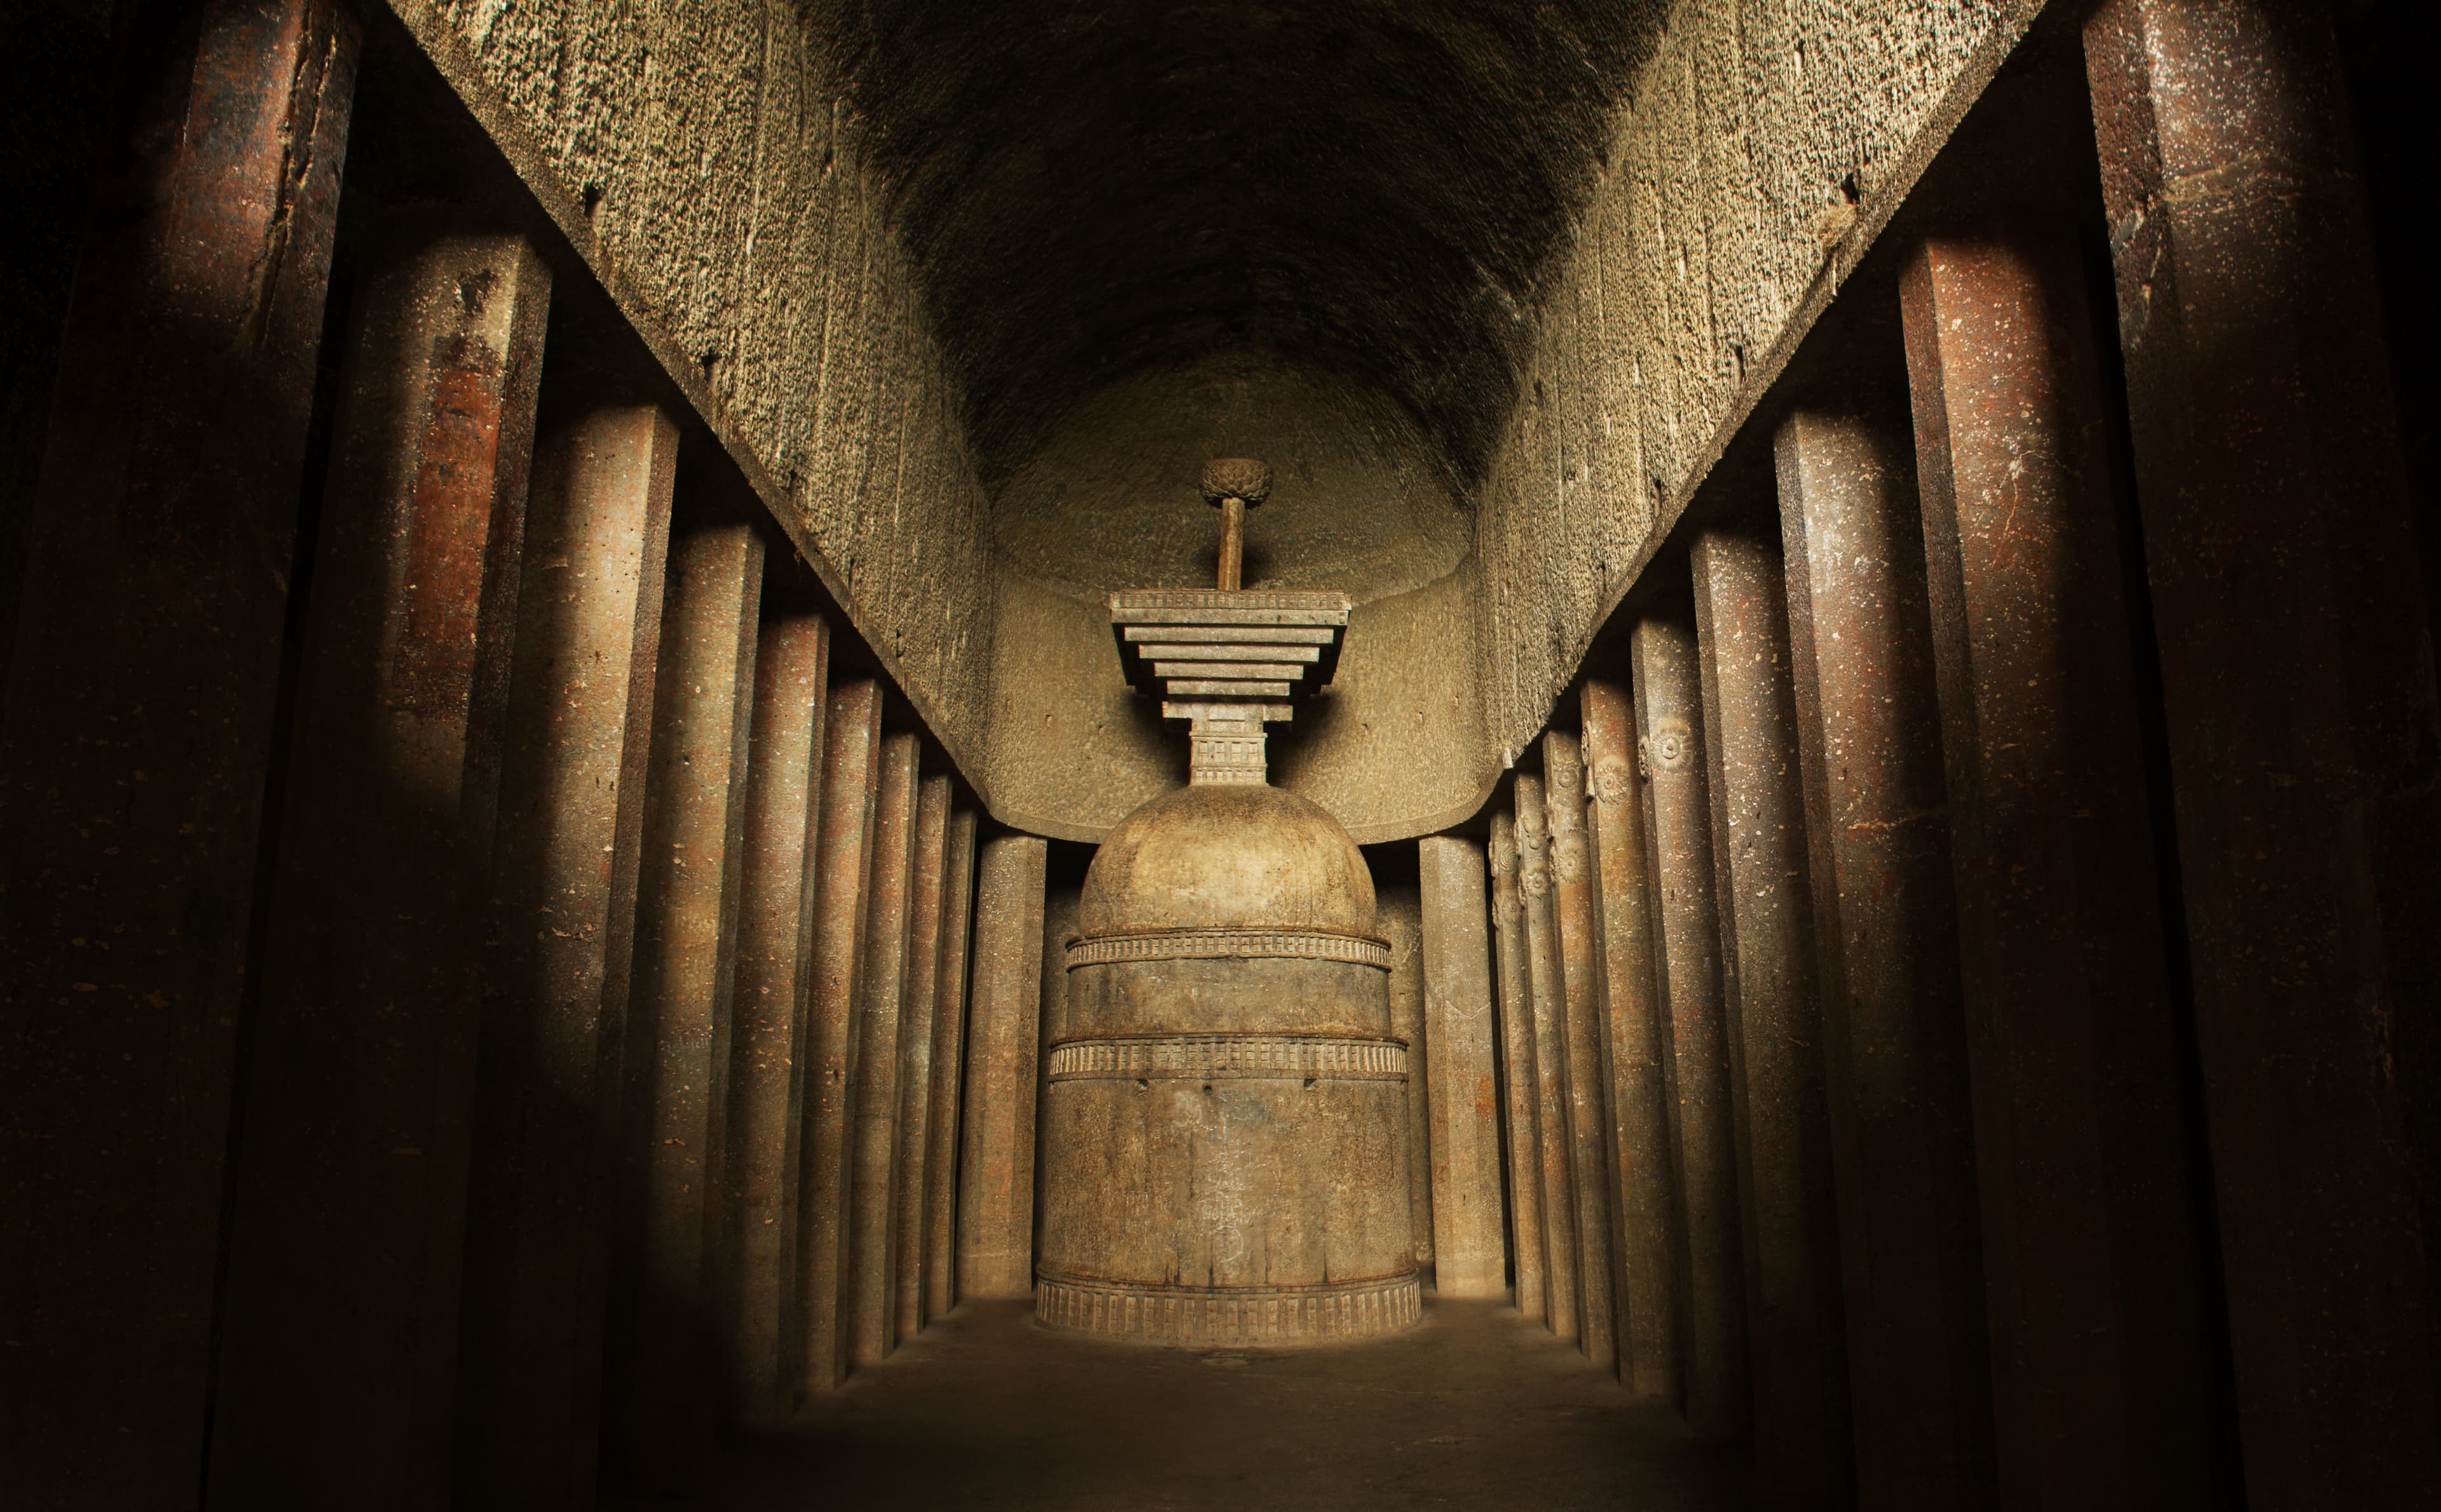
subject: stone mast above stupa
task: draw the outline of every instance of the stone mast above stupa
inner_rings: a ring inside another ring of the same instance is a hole
[[[1201,482],[1204,498],[1221,512],[1222,527],[1215,589],[1147,589],[1114,593],[1110,601],[1113,628],[1129,681],[1141,691],[1160,694],[1164,718],[1189,722],[1191,785],[1266,783],[1265,725],[1291,721],[1296,701],[1330,683],[1351,606],[1347,595],[1333,591],[1242,590],[1240,585],[1246,513],[1268,498],[1272,478],[1265,463],[1246,459],[1219,459],[1205,465]]]

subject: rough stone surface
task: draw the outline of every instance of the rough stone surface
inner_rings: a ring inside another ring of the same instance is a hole
[[[725,1411],[733,1421],[763,1424],[782,1417],[795,1403],[795,1279],[798,1273],[803,1115],[813,973],[812,927],[816,898],[830,638],[825,621],[806,615],[774,615],[760,629],[756,657],[728,1084],[727,1155],[722,1167],[724,1230],[714,1273],[720,1288],[713,1327],[727,1366]]]
[[[1036,1121],[1040,1024],[1046,841],[1023,835],[1001,835],[983,843],[978,873],[962,1139],[957,1241],[958,1293],[978,1300],[1031,1299],[1033,1288]]]
[[[1553,909],[1564,1007],[1564,1033],[1568,1072],[1568,1112],[1581,1287],[1581,1348],[1596,1363],[1615,1370],[1618,1357],[1612,1169],[1606,1029],[1598,963],[1600,949],[1599,904],[1587,836],[1584,769],[1579,740],[1565,731],[1548,731],[1541,742],[1551,859]]]
[[[945,864],[932,1060],[933,1084],[927,1147],[924,1257],[926,1318],[947,1314],[956,1304],[955,1226],[959,1204],[960,1107],[964,1090],[970,954],[976,870],[976,817],[972,810],[960,810],[951,816]]]
[[[1407,1073],[1410,1202],[1417,1262],[1430,1268],[1435,1262],[1429,1092],[1431,1049],[1428,1042],[1425,965],[1420,945],[1423,927],[1420,890],[1401,877],[1389,883],[1377,882],[1376,931],[1390,945],[1389,997],[1391,1034],[1407,1042]]]
[[[1508,1209],[1513,1299],[1520,1311],[1540,1321],[1547,1310],[1541,1196],[1543,1180],[1537,1102],[1533,1080],[1535,1051],[1528,950],[1513,816],[1504,808],[1493,811],[1486,857],[1491,873],[1500,1036],[1504,1146],[1509,1181]]]
[[[714,1440],[719,1397],[715,1360],[706,1348],[710,1262],[717,1252],[743,844],[764,547],[749,525],[723,524],[684,531],[672,542],[654,719],[622,1096],[624,1107],[613,1204],[608,1338],[606,1345],[605,1430],[608,1462],[632,1478],[677,1485]]]
[[[461,235],[431,224],[396,225],[354,319],[324,502],[303,674],[238,1148],[209,1478],[213,1496],[240,1503],[292,1493],[364,1506],[438,1502],[450,1421],[481,934],[550,273],[522,239]]]
[[[1733,1440],[1749,1430],[1751,1404],[1742,1228],[1740,1049],[1724,991],[1700,681],[1693,625],[1674,618],[1650,617],[1637,621],[1633,639],[1638,765],[1642,774],[1657,930],[1659,976],[1670,1030],[1673,1147],[1677,1159],[1681,1215],[1686,1410],[1691,1426],[1709,1438]]]
[[[354,78],[357,23],[346,6],[296,3],[199,6],[173,24],[136,25],[121,63],[136,81],[99,153],[33,494],[5,525],[23,534],[23,582],[0,726],[0,873],[10,887],[0,943],[7,968],[0,1170],[12,1217],[0,1228],[0,1315],[9,1345],[0,1372],[0,1493],[12,1503],[66,1506],[175,1505],[193,1497],[204,1448],[227,1134],[287,585]],[[20,246],[63,227],[11,229]],[[45,138],[74,135],[74,122],[45,120]]]
[[[589,1506],[596,1479],[608,1217],[645,794],[678,434],[666,412],[647,405],[589,409],[545,431],[536,453],[519,592],[486,938],[458,1367],[456,1504],[476,1508]]]
[[[1709,531],[1695,539],[1691,555],[1702,688],[1706,765],[1725,983],[1739,1044],[1744,1254],[1757,1462],[1767,1482],[1791,1493],[1837,1499],[1853,1482],[1845,1317],[1822,1048],[1822,1025],[1784,584],[1776,544],[1748,534]]]
[[[1498,1299],[1509,1293],[1504,1235],[1500,1097],[1484,847],[1456,836],[1436,836],[1419,842],[1421,953],[1428,1083],[1427,1156],[1430,1166],[1436,1293],[1446,1298]]]
[[[1602,943],[1602,983],[1616,1193],[1613,1209],[1621,1382],[1638,1395],[1673,1400],[1680,1395],[1680,1214],[1670,1132],[1668,1021],[1657,972],[1658,941],[1641,791],[1634,760],[1634,706],[1624,687],[1588,677],[1582,695],[1582,753],[1588,775],[1590,825],[1598,870]]]
[[[1475,491],[1485,747],[1495,754],[1524,747],[1569,681],[1592,637],[1661,543],[1725,446],[2041,7],[2039,0],[1948,0],[1875,7],[1828,0],[1761,6],[1739,0],[1681,0],[1629,79],[1574,239],[1535,291],[1535,342]]]
[[[2249,1501],[2267,1507],[2429,1503],[2441,1473],[2441,1397],[2433,1347],[2441,1212],[2432,1125],[2436,960],[2433,949],[2436,714],[2428,608],[2421,601],[2355,147],[2326,11],[2274,5],[2112,0],[2087,29],[2173,776]]]
[[[1096,853],[1078,901],[1078,938],[1062,952],[1070,1001],[1044,1060],[1042,1209],[1036,1295],[1042,1323],[1147,1343],[1293,1344],[1370,1336],[1414,1324],[1421,1307],[1410,1179],[1409,1054],[1391,1019],[1391,946],[1375,934],[1375,888],[1361,851],[1311,802],[1265,784],[1194,785],[1144,805]]]
[[[835,72],[836,41],[824,15],[745,0],[601,6],[583,1],[399,0],[392,6],[730,451],[878,657],[973,780],[984,779],[994,584],[985,496],[968,452],[956,382],[947,369],[913,265],[894,229],[868,128]]]
[[[876,835],[881,767],[882,689],[877,682],[867,679],[833,685],[825,715],[818,845],[815,862],[802,1112],[798,1262],[794,1287],[799,1317],[787,1335],[801,1356],[795,1366],[801,1392],[825,1391],[843,1381],[849,1363],[854,1277],[852,1207],[859,1122],[857,1096],[868,920],[877,852]]]
[[[1551,849],[1542,780],[1520,773],[1512,789],[1527,976],[1532,1016],[1536,1130],[1540,1146],[1546,1275],[1546,1318],[1554,1332],[1564,1339],[1576,1341],[1582,1321],[1580,1259],[1578,1243],[1572,1119],[1568,1092],[1567,1009],[1552,899]]]
[[[2012,1494],[2065,1503],[2167,1508],[2204,1505],[2211,1490],[2205,1313],[2182,1105],[2180,1036],[2163,931],[2102,399],[2079,246],[2047,228],[1997,226],[1942,234],[1914,250],[1902,283],[1956,881],[1993,1365],[1996,1465]],[[2058,1454],[2070,1441],[2093,1446],[2091,1454]]]
[[[949,779],[944,775],[924,778],[918,797],[913,882],[910,903],[910,931],[900,1035],[900,1100],[897,1129],[896,1211],[894,1222],[895,1305],[895,1336],[903,1339],[922,1329],[925,1314],[926,1222],[932,1127],[932,1102],[937,1087],[935,1018],[940,1010],[950,801]]]
[[[1043,834],[1091,841],[1164,785],[1165,752],[1076,655],[1051,652],[1059,592],[1132,585],[1144,552],[1183,572],[1202,556],[1194,473],[1207,455],[1267,455],[1281,477],[1249,541],[1285,572],[1403,601],[1407,641],[1363,627],[1340,720],[1279,772],[1369,843],[1429,834],[1472,813],[1543,724],[1591,638],[1751,406],[2039,7],[2036,0],[1557,6],[1487,25],[1440,4],[1358,17],[1294,7],[1270,26],[1219,29],[1200,12],[1154,22],[1047,0],[983,22],[952,6],[797,14],[723,0],[705,9],[400,0],[391,3],[704,413],[1000,817]],[[1169,523],[1111,534],[1089,524],[1142,492],[1091,487],[1115,455],[1183,505]],[[1314,392],[1308,477],[1264,448],[1284,397]],[[1196,426],[1259,434],[1194,452],[1171,478],[1157,459]],[[1228,90],[1169,98],[1241,67],[1274,80],[1257,110]],[[1009,707],[1042,657],[1061,672],[1050,711]],[[1408,732],[1456,716],[1421,772]],[[1364,150],[1316,152],[1350,133]]]
[[[1867,1504],[1930,1499],[1960,1507],[1991,1505],[1995,1495],[1984,1286],[1937,706],[1924,581],[1921,515],[1908,440],[1893,415],[1802,410],[1776,436],[1783,550],[1822,1005],[1824,1056],[1842,1248],[1859,1497]]]
[[[852,1364],[870,1365],[886,1358],[896,1342],[897,1180],[906,1021],[918,861],[920,786],[918,741],[913,734],[892,734],[882,741],[857,1017],[854,1083],[853,1174],[849,1197],[848,1350]]]

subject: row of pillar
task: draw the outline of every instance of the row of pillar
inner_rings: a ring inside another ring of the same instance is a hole
[[[2085,29],[2129,398],[2114,418],[2076,228],[1997,219],[1936,231],[1908,250],[1899,290],[1908,390],[1792,405],[1777,423],[1778,527],[1693,531],[1680,601],[1633,623],[1625,666],[1588,668],[1575,733],[1554,729],[1490,821],[1504,1173],[1516,1305],[1715,1438],[1743,1439],[1782,1490],[1872,1507],[2432,1504],[2441,1437],[2429,1262],[2412,1123],[2431,1068],[2410,1024],[2430,1008],[2431,764],[2441,731],[2372,280],[2327,20],[2270,3],[2111,0]],[[1464,902],[1425,916],[1426,945],[1473,929]],[[2132,501],[2111,461],[2114,429],[2133,444]]]
[[[834,672],[832,626],[766,585],[766,529],[682,480],[678,416],[546,365],[552,269],[531,243],[432,211],[385,221],[367,251],[329,361],[318,359],[358,27],[351,6],[205,4],[196,28],[148,40],[76,278],[0,723],[9,1221],[0,1225],[0,1503],[31,1507],[592,1507],[598,1474],[674,1487],[723,1423],[772,1423],[955,1304],[970,931],[980,871],[987,965],[1041,841],[987,838],[868,676]],[[1005,1165],[995,1104],[963,1137],[984,1175],[975,1233],[990,1235]],[[310,548],[288,581],[316,404],[331,435]],[[986,1023],[984,1083],[1003,1069]]]

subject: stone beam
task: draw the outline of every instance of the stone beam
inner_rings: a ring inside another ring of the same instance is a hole
[[[965,1081],[964,1053],[967,1040],[970,947],[974,904],[977,815],[970,809],[951,815],[945,863],[933,1031],[932,1087],[927,1139],[924,1233],[925,1314],[929,1318],[948,1313],[956,1304],[955,1226],[959,1195],[960,1107]]]
[[[619,1071],[629,986],[643,809],[678,432],[665,411],[646,405],[588,409],[545,435],[538,449],[527,526],[493,870],[460,1340],[456,1476],[458,1503],[472,1508],[591,1506],[597,1459],[611,1157],[618,1121]]]
[[[236,1167],[210,1467],[211,1496],[241,1505],[288,1495],[365,1507],[445,1502],[483,913],[551,274],[522,238],[470,235],[421,220],[389,225],[353,324],[321,526]]]
[[[851,1364],[876,1364],[891,1353],[896,1342],[896,1189],[903,1044],[917,864],[920,747],[914,734],[893,734],[881,744],[862,974],[857,1019],[852,1179],[849,1197],[848,1346]]]
[[[1510,1213],[1515,1305],[1529,1317],[1546,1318],[1546,1234],[1542,1214],[1543,1169],[1538,1102],[1534,1088],[1536,1057],[1525,909],[1513,816],[1496,809],[1491,819],[1488,862],[1491,873],[1502,1056],[1502,1090],[1510,1182]]]
[[[2441,1201],[2433,1128],[2436,869],[2441,825],[2432,775],[2441,731],[2377,280],[2328,8],[2261,0],[2110,0],[2085,30],[2162,683],[2248,1496],[2259,1507],[2427,1503],[2441,1474],[2441,1394],[2432,1341]]]
[[[1939,675],[1992,1340],[1996,1459],[2003,1485],[2048,1503],[2161,1507],[2204,1504],[2211,1484],[2197,1208],[2181,1120],[2180,1036],[2163,937],[2116,516],[2080,248],[2066,235],[2000,225],[1935,238],[1915,249],[1902,280],[1936,670]]]
[[[900,1099],[897,1127],[895,1233],[895,1335],[903,1339],[922,1330],[925,1315],[925,1237],[928,1169],[934,1089],[935,1020],[939,1008],[951,781],[942,774],[922,780],[917,801],[914,871],[910,901],[910,932],[900,1034]]]
[[[1436,1290],[1441,1297],[1504,1298],[1508,1289],[1503,1234],[1499,1096],[1483,848],[1457,836],[1437,836],[1419,841],[1425,1035],[1430,1046],[1428,1115]]]
[[[1676,619],[1648,618],[1637,622],[1632,638],[1639,754],[1657,914],[1660,973],[1669,1026],[1670,1077],[1684,1248],[1686,1412],[1691,1427],[1705,1437],[1727,1442],[1746,1432],[1750,1417],[1743,1240],[1741,1236],[1743,1121],[1735,1028],[1726,1009],[1703,748],[1705,733],[1694,627]]]
[[[190,1505],[204,1449],[228,1125],[297,515],[357,55],[357,11],[328,0],[218,4],[133,22],[115,131],[102,151],[64,323],[41,466],[26,516],[22,584],[0,722],[0,863],[18,899],[0,927],[9,981],[0,1096],[10,1131],[0,1163],[12,1215],[0,1229],[0,1496],[23,1505]]]
[[[1600,997],[1599,909],[1587,840],[1584,769],[1578,737],[1553,729],[1542,741],[1546,821],[1550,843],[1553,909],[1564,1005],[1564,1036],[1567,1066],[1569,1130],[1580,1283],[1581,1349],[1594,1362],[1615,1372],[1618,1356],[1612,1212],[1615,1185],[1612,1175],[1606,1023]]]
[[[649,770],[613,1216],[606,1396],[606,1438],[613,1463],[629,1480],[673,1489],[712,1446],[720,1413],[716,1359],[707,1348],[708,1263],[720,1227],[717,1195],[725,1153],[742,855],[764,549],[751,525],[727,522],[681,531],[672,545]]]
[[[1541,778],[1520,773],[1514,780],[1513,792],[1526,963],[1533,1023],[1536,1130],[1540,1145],[1545,1251],[1546,1320],[1555,1335],[1572,1341],[1578,1339],[1582,1319],[1571,1116],[1569,1105],[1565,992],[1559,956],[1545,792]]]
[[[802,1094],[796,1341],[799,1391],[826,1391],[844,1381],[849,1362],[853,1281],[851,1206],[857,1141],[859,1025],[881,769],[882,688],[870,679],[835,685],[828,696],[811,926],[812,965],[806,1006],[806,1058]]]
[[[1047,841],[1011,833],[984,843],[978,875],[958,1217],[958,1290],[962,1297],[996,1300],[1030,1299],[1033,1291],[1034,1167]]]
[[[1989,1368],[1972,1126],[1919,507],[1906,435],[1886,417],[1802,410],[1783,423],[1776,442],[1796,701],[1824,1027],[1825,1069],[1840,1227],[1860,1504],[1864,1506],[1986,1505],[1994,1495]]]
[[[1703,695],[1703,727],[1725,980],[1738,1035],[1745,1118],[1744,1240],[1758,1470],[1791,1495],[1838,1498],[1853,1485],[1843,1294],[1821,1041],[1821,1016],[1783,578],[1775,542],[1713,531],[1697,537],[1691,553]]]
[[[726,1152],[721,1170],[722,1233],[714,1271],[719,1296],[712,1326],[728,1367],[724,1407],[731,1421],[765,1425],[784,1419],[793,1407],[802,1132],[814,914],[830,636],[826,622],[809,614],[774,617],[759,630],[750,747],[727,1098]]]
[[[1637,1396],[1673,1401],[1680,1392],[1680,1223],[1670,1129],[1666,1002],[1659,989],[1655,916],[1641,794],[1633,761],[1633,705],[1627,691],[1615,683],[1589,678],[1582,694],[1582,751],[1587,769],[1602,934],[1602,984],[1617,1197],[1614,1205],[1621,1382]]]

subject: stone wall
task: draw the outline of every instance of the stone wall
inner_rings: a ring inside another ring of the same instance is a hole
[[[970,781],[983,786],[994,583],[985,503],[964,431],[957,381],[947,372],[856,116],[844,106],[823,36],[791,4],[557,0],[393,0],[393,8],[714,428]]]
[[[946,365],[859,119],[846,104],[817,17],[779,5],[391,0],[394,8],[699,406],[998,818],[1056,837],[1094,839],[1129,807],[1176,779],[1173,744],[1126,694],[1089,591],[1148,585],[1116,579],[1136,556],[1081,504],[1071,534],[1029,503],[1018,552],[995,527],[961,419],[973,403]],[[1439,563],[1360,609],[1334,709],[1275,746],[1277,780],[1324,803],[1368,842],[1429,832],[1472,810],[1545,722],[1605,617],[1628,590],[1745,417],[2031,21],[2042,0],[1677,0],[1626,79],[1603,164],[1573,233],[1542,276],[1516,399],[1454,518],[1472,513],[1473,546],[1454,572]],[[1349,547],[1349,572],[1383,576],[1377,541]],[[1299,581],[1325,581],[1330,562],[1298,561]],[[1079,585],[1098,556],[1116,577]]]
[[[2043,6],[2040,0],[1926,0],[1902,6],[1860,0],[1679,0],[1620,104],[1609,160],[1539,303],[1539,336],[1479,497],[1477,547],[1484,587],[1477,603],[1487,744],[1496,764],[1521,750],[1543,724],[1603,620],[1626,592],[1736,430],[1921,172]]]

